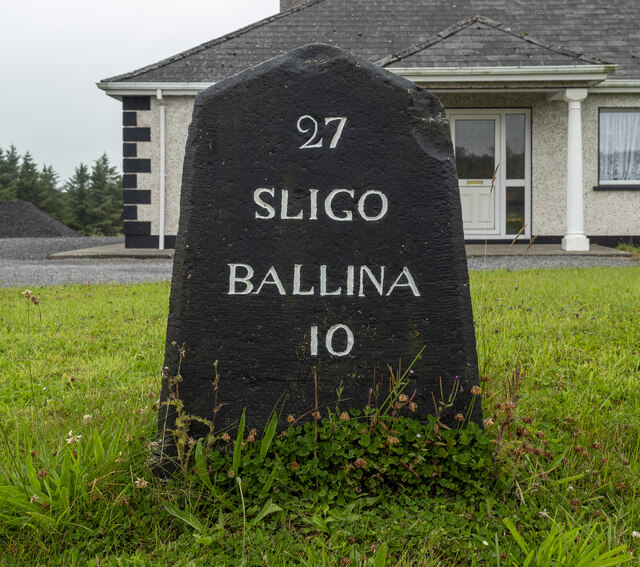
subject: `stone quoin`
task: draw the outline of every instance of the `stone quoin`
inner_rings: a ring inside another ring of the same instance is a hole
[[[297,417],[313,413],[316,396],[321,415],[339,401],[342,409],[383,402],[388,390],[390,368],[406,368],[424,347],[423,355],[415,362],[406,392],[419,407],[414,416],[424,420],[433,410],[433,399],[440,400],[459,384],[458,394],[440,415],[446,424],[469,406],[478,372],[459,195],[449,128],[439,100],[414,84],[333,46],[315,44],[298,48],[214,85],[197,96],[186,149],[180,215],[167,330],[162,401],[167,402],[174,392],[171,380],[180,372],[179,395],[186,413],[215,421],[216,431],[233,429],[245,407],[248,427],[263,428],[274,408]],[[159,435],[174,425],[173,407],[159,414]],[[193,420],[190,436],[207,434],[208,426]],[[476,399],[470,419],[482,423],[481,403]],[[221,377],[214,392],[215,367]],[[181,361],[177,346],[185,345]]]

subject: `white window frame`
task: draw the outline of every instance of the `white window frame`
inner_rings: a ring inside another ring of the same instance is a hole
[[[626,180],[616,180],[602,179],[601,162],[600,157],[602,133],[602,122],[601,117],[603,113],[627,113],[631,112],[640,114],[640,107],[600,107],[598,114],[598,179],[598,185],[603,187],[608,186],[614,187],[617,186],[640,186],[640,179]]]

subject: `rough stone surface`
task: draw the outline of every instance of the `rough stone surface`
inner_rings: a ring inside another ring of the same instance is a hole
[[[60,222],[51,218],[31,203],[24,201],[0,201],[0,238],[53,237],[80,237],[78,233]]]
[[[341,407],[365,406],[378,387],[381,404],[388,391],[389,366],[406,368],[424,346],[424,355],[415,363],[407,393],[418,405],[417,418],[425,419],[443,390],[446,398],[457,380],[461,387],[453,404],[442,412],[445,422],[468,406],[478,373],[459,198],[449,130],[439,99],[405,80],[331,46],[312,45],[289,52],[204,91],[196,101],[185,157],[180,221],[171,293],[162,399],[167,402],[173,389],[167,378],[178,374],[177,345],[186,345],[178,391],[186,412],[211,419],[216,404],[222,404],[216,416],[216,429],[234,426],[246,406],[248,425],[262,428],[276,405],[286,414],[311,414],[315,405],[315,377],[320,411],[335,406],[338,388],[342,388]],[[191,433],[201,436],[208,428],[193,422]],[[220,374],[219,390],[213,390],[215,360]],[[481,422],[481,407],[478,399],[471,418]],[[161,411],[160,432],[171,423]]]

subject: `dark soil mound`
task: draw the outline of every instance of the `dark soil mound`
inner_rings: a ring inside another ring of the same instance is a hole
[[[23,201],[0,201],[0,238],[57,237],[80,237],[81,235],[60,222],[51,218],[31,203]]]

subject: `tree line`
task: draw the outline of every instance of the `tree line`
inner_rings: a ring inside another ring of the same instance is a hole
[[[21,156],[13,145],[7,150],[0,149],[0,201],[20,200],[30,202],[48,215],[84,235],[98,235],[113,236],[122,233],[122,179],[105,154],[96,160],[91,168],[82,163],[76,168],[72,177],[63,183],[59,182],[58,175],[51,166],[38,167],[29,152]]]

